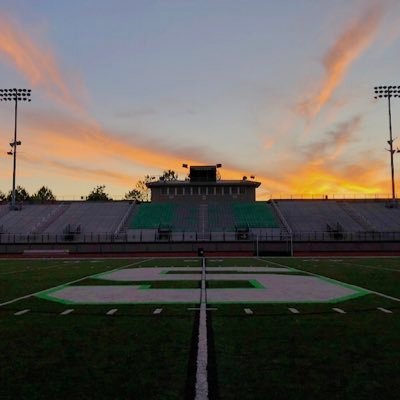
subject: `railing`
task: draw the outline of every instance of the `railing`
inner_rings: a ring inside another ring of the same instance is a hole
[[[217,232],[174,232],[161,234],[156,231],[138,231],[132,232],[131,230],[124,234],[117,235],[113,233],[76,233],[54,234],[14,234],[4,233],[0,234],[0,244],[41,243],[53,244],[62,243],[125,243],[158,242],[200,242],[204,241],[219,242],[230,242],[234,241],[241,242],[287,242],[292,240],[298,242],[318,242],[322,241],[349,242],[383,241],[400,241],[400,232],[338,232],[334,231],[330,232],[295,232],[292,236],[282,233],[273,232],[259,233]]]
[[[371,200],[375,199],[380,200],[390,200],[392,196],[387,193],[376,193],[372,194],[364,193],[344,193],[328,194],[330,193],[322,194],[301,194],[273,193],[268,194],[258,196],[270,200],[328,200],[349,200],[353,199],[357,200]]]

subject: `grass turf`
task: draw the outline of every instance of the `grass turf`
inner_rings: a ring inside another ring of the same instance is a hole
[[[329,314],[293,316],[245,317],[233,316],[226,318],[215,312],[211,319],[214,342],[214,352],[211,358],[216,370],[216,385],[220,398],[227,399],[354,399],[395,399],[398,395],[398,385],[400,346],[398,339],[400,321],[397,317],[375,312],[343,315]]]
[[[400,303],[374,294],[370,294],[336,304],[246,304],[254,313],[250,316],[244,313],[244,304],[215,305],[218,309],[210,313],[210,377],[211,391],[224,399],[306,399],[356,399],[397,398],[400,348],[397,336],[400,325],[398,317]],[[0,398],[83,398],[113,399],[117,398],[182,399],[187,395],[189,365],[191,361],[193,325],[196,313],[187,309],[191,304],[158,306],[164,309],[158,317],[152,314],[157,305],[65,305],[31,297],[0,308],[1,327],[0,348],[2,359]],[[277,258],[265,259],[239,258],[207,260],[207,266],[277,266],[273,263],[296,268],[302,274],[310,272],[394,296],[400,295],[397,285],[400,268],[399,258],[367,258],[313,259]],[[122,267],[139,260],[64,261],[0,260],[0,298],[4,301],[85,277]],[[150,259],[136,266],[201,266],[200,259]],[[208,287],[230,287],[244,284],[239,281],[208,281]],[[101,280],[88,278],[75,284],[100,284]],[[18,317],[13,312],[27,308],[32,312]],[[377,311],[377,306],[393,310],[394,314],[387,314]],[[331,307],[342,307],[348,314],[336,314]],[[67,316],[57,316],[68,307],[75,311]],[[176,281],[178,285],[199,284],[195,281]],[[112,308],[119,308],[114,316],[103,315]],[[289,307],[297,308],[302,314],[290,314]],[[139,284],[172,284],[144,281]]]
[[[185,398],[189,359],[192,337],[193,313],[182,317],[152,317],[126,318],[94,315],[55,317],[51,315],[35,315],[29,314],[19,317],[11,316],[2,318],[0,349],[2,356],[0,399],[48,399],[52,398],[101,399],[172,399]]]

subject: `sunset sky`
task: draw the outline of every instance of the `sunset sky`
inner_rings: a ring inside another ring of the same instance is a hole
[[[88,194],[94,186],[104,184],[107,192],[115,198],[123,197],[144,174],[160,175],[164,169],[175,169],[183,179],[186,172],[180,164],[223,164],[222,177],[232,179],[253,175],[261,182],[258,199],[294,194],[390,194],[390,171],[389,156],[385,149],[388,132],[387,102],[373,100],[373,86],[378,85],[400,85],[400,2],[395,0],[325,0],[246,0],[181,1],[103,0],[0,0],[0,88],[32,88],[32,102],[19,105],[18,132],[22,144],[18,157],[17,182],[32,193],[43,185],[49,186],[58,198],[72,199]],[[12,158],[6,154],[13,135],[14,116],[12,103],[0,102],[0,189],[7,193],[11,188]],[[393,136],[400,136],[400,99],[392,99]],[[400,194],[400,160],[396,159],[398,189]]]

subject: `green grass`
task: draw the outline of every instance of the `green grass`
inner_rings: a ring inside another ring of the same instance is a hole
[[[397,399],[400,368],[400,343],[398,339],[400,303],[373,293],[334,304],[324,303],[300,304],[293,303],[267,304],[213,304],[214,311],[210,311],[210,391],[221,399],[352,399]],[[2,357],[0,399],[15,399],[75,398],[84,399],[184,399],[189,386],[193,388],[192,337],[196,312],[187,309],[197,304],[148,305],[144,304],[65,305],[35,297],[29,297],[0,308],[0,353]],[[151,284],[151,288],[199,288],[200,281],[173,281],[174,274],[170,275],[171,281],[114,281],[95,279],[94,275],[134,263],[138,259],[120,260],[105,259],[100,262],[47,260],[0,260],[0,298],[2,302],[79,279],[86,278],[72,285],[122,285]],[[297,269],[284,274],[303,274],[312,273],[400,298],[400,258],[321,258],[317,259],[277,258],[217,258],[207,260],[207,267],[262,266],[276,267],[275,263]],[[179,258],[152,258],[130,267],[201,267],[201,259]],[[252,288],[250,273],[249,280],[207,281],[207,288]],[[29,313],[19,317],[12,314],[22,309],[31,309]],[[58,315],[68,307],[75,311],[67,316]],[[112,307],[119,310],[114,316],[104,316]],[[391,309],[394,314],[383,314],[376,307]],[[331,307],[339,307],[348,313],[343,315],[333,311]],[[153,315],[154,308],[163,308],[161,315]],[[291,314],[289,307],[297,308],[301,314]],[[253,315],[245,315],[244,307],[252,309]],[[213,278],[220,271],[216,268]]]
[[[246,280],[219,280],[217,281],[211,280],[206,282],[206,286],[208,289],[212,289],[239,288],[254,288],[254,286],[250,281]]]
[[[193,321],[193,314],[185,317],[139,317],[135,318],[109,317],[94,315],[58,317],[32,314],[27,316],[2,318],[2,326],[0,346],[2,357],[0,399],[59,399],[64,398],[87,399],[175,399],[184,398],[187,376]]]
[[[301,316],[238,317],[240,316],[221,317],[218,311],[212,314],[212,325],[215,351],[213,357],[216,369],[218,391],[222,399],[353,399],[398,399],[398,385],[400,346],[398,335],[400,321],[397,317],[380,314],[376,312],[344,315],[333,314]]]

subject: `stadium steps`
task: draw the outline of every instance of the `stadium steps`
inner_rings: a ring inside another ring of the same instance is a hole
[[[290,226],[279,208],[277,204],[274,200],[271,200],[271,206],[272,208],[275,212],[281,230],[284,235],[289,237],[293,237],[293,232]]]
[[[38,234],[43,233],[46,229],[48,227],[62,215],[69,208],[70,204],[68,203],[62,203],[56,208],[51,210],[47,216],[43,217],[41,221],[38,222],[31,232],[33,234]]]
[[[199,207],[199,231],[202,235],[203,234],[209,230],[208,217],[208,204],[201,204]]]
[[[342,209],[346,211],[348,215],[350,215],[363,229],[367,231],[372,232],[378,231],[378,230],[365,215],[360,214],[354,207],[347,202],[342,201],[344,202],[338,202]]]
[[[129,207],[127,211],[122,218],[114,233],[116,235],[123,235],[127,233],[127,230],[129,226],[129,224],[137,210],[136,203],[132,202]]]

